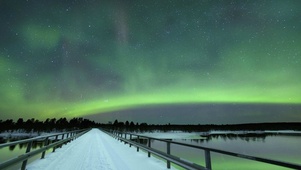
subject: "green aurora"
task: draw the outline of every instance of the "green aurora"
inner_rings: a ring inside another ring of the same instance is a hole
[[[35,118],[44,119],[50,117],[77,117],[148,106],[179,104],[229,103],[248,104],[301,104],[301,0],[239,1],[145,1],[141,0],[135,1],[48,1],[17,1],[5,0],[0,2],[0,115],[0,119]],[[301,110],[296,117],[293,121],[301,121]]]

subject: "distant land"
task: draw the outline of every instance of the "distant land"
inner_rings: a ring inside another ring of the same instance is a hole
[[[189,124],[185,125],[171,124],[152,124],[124,121],[126,122],[116,120],[113,122],[109,122],[105,124],[97,123],[93,121],[87,119],[79,118],[75,118],[68,120],[66,118],[54,119],[56,118],[49,119],[44,120],[46,121],[41,121],[34,119],[23,120],[22,117],[15,122],[11,119],[5,120],[0,120],[0,132],[18,130],[22,129],[27,132],[34,131],[42,131],[65,130],[73,129],[90,128],[104,128],[117,130],[124,131],[152,131],[156,130],[163,131],[170,131],[203,132],[214,130],[223,130],[234,131],[243,130],[252,131],[275,130],[288,130],[301,131],[301,122],[286,122],[264,123],[256,123],[234,124],[207,124],[203,125],[199,124],[197,125]]]
[[[240,130],[253,131],[276,130],[274,131],[281,130],[291,130],[300,131],[301,129],[301,122],[286,122],[264,123],[258,123],[236,124],[219,124],[221,125],[214,124],[200,125],[202,124],[194,125],[188,125],[190,124],[185,125],[169,124],[161,125],[149,124],[145,123],[137,124],[129,123],[127,120],[124,124],[124,122],[118,122],[118,120],[114,120],[116,121],[112,124],[101,124],[102,127],[110,129],[114,129],[130,131],[138,131],[136,130],[149,131],[157,130],[164,131],[176,131],[197,132],[202,132],[214,130],[219,130],[238,131]]]

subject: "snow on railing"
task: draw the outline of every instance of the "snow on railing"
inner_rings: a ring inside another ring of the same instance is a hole
[[[23,154],[15,158],[8,160],[4,162],[0,163],[0,169],[3,169],[16,164],[20,162],[22,162],[21,170],[26,170],[27,160],[33,156],[38,155],[36,154],[42,153],[41,158],[42,159],[44,158],[46,151],[47,150],[53,148],[53,152],[55,152],[55,148],[62,147],[62,145],[67,143],[73,140],[82,135],[90,130],[91,129],[85,129],[83,130],[78,130],[59,133],[54,134],[50,135],[36,137],[17,141],[0,144],[0,148],[14,146],[18,144],[27,144],[27,146],[25,154]],[[31,150],[33,142],[37,142],[38,141],[44,141],[44,146],[39,149],[32,151]],[[50,143],[53,142],[55,143]]]

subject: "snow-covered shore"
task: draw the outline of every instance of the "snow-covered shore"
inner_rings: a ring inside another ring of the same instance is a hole
[[[167,132],[151,132],[139,133],[138,135],[146,136],[155,138],[164,139],[202,139],[204,138],[200,136],[199,133],[193,132],[191,133],[179,131],[171,131]]]
[[[268,134],[273,134],[278,135],[276,134],[287,135],[301,135],[301,131],[285,130],[274,131],[270,130],[265,130],[261,131],[212,131],[201,133],[200,134],[204,136],[211,135],[224,135],[228,134],[239,135],[252,135],[250,134],[258,135],[263,134],[261,135]]]
[[[155,138],[164,139],[203,139],[211,135],[255,135],[292,135],[301,136],[301,131],[286,130],[276,131],[267,130],[265,131],[218,131],[198,132],[194,132],[188,133],[190,132],[174,131],[162,132],[156,131],[158,132],[152,132],[138,133],[138,135],[146,136]]]
[[[258,135],[270,134],[279,135],[292,135],[301,136],[301,131],[286,130],[274,131],[270,130],[258,131],[244,131],[246,130],[238,131],[224,131],[212,130],[214,131],[202,132],[194,132],[188,133],[190,132],[176,131],[169,131],[165,132],[159,131],[152,132],[136,133],[139,135],[145,136],[162,139],[203,139],[207,137],[205,136],[216,135],[253,135],[251,134]],[[59,133],[60,132],[34,132],[14,131],[8,131],[0,133],[0,137],[5,138],[3,139],[16,138],[30,138],[40,136],[44,136],[52,134]]]
[[[0,133],[0,137],[5,138],[28,138],[40,136],[44,136],[46,135],[53,134],[56,132],[51,133],[53,132],[48,133],[46,132],[31,132],[15,131],[8,131]]]

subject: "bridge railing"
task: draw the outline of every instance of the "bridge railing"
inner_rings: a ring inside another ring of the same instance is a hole
[[[207,169],[212,170],[211,161],[211,154],[212,152],[244,159],[275,165],[287,168],[296,169],[301,169],[301,165],[297,164],[291,163],[275,160],[252,156],[249,155],[236,153],[212,148],[193,145],[174,141],[155,138],[137,134],[117,131],[109,130],[105,130],[101,129],[119,140],[130,145],[133,145],[137,147],[137,152],[140,148],[148,152],[148,158],[153,154],[159,156],[167,161],[167,168],[170,169],[170,164],[171,162],[180,166],[187,169]],[[183,146],[196,149],[203,150],[205,155],[205,167],[183,159],[170,154],[171,152],[171,144]],[[160,141],[166,143],[166,152],[159,151],[151,147],[151,140]],[[139,143],[140,139],[147,139],[147,146],[143,144]],[[133,141],[135,138],[137,142]]]
[[[17,141],[0,144],[0,149],[6,147],[15,146],[19,144],[27,144],[27,147],[25,153],[16,157],[0,163],[0,169],[3,169],[9,167],[18,163],[22,162],[21,169],[22,170],[26,170],[27,160],[30,158],[38,154],[42,153],[41,155],[41,159],[43,159],[47,150],[53,148],[52,152],[55,152],[56,148],[61,147],[62,147],[62,145],[67,143],[75,139],[90,130],[91,129],[85,129],[83,130],[77,130],[59,133],[48,135],[35,137],[35,138],[26,139]],[[38,142],[39,141],[43,141],[43,147],[40,148],[33,151],[31,151],[32,145],[34,142]]]

